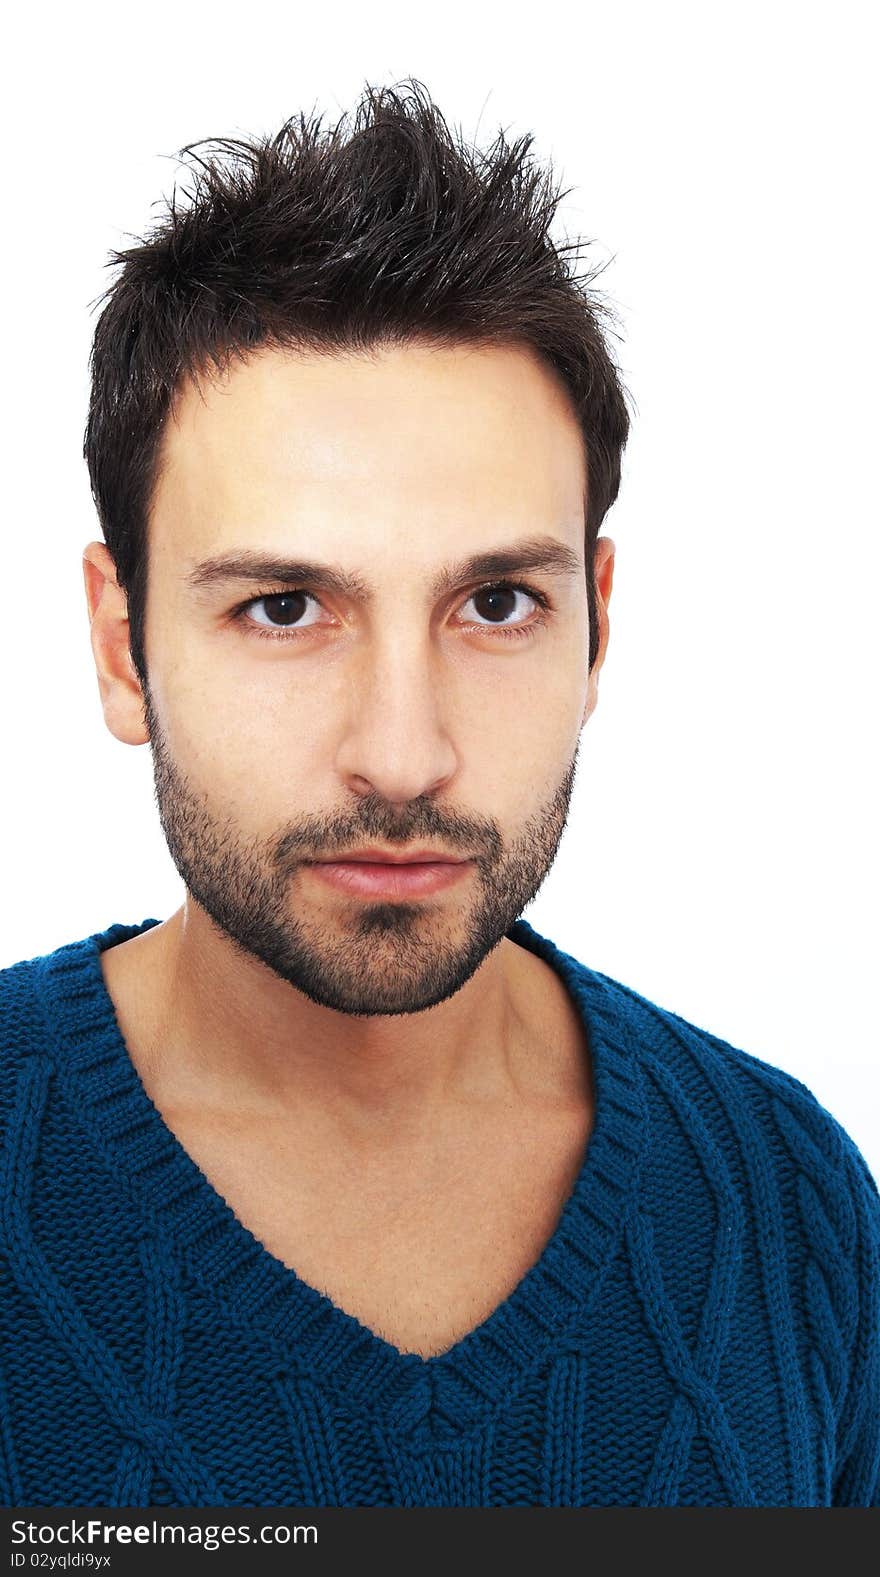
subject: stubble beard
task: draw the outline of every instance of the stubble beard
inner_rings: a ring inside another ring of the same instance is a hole
[[[207,799],[175,765],[147,689],[145,711],[152,753],[155,796],[163,831],[173,861],[190,896],[241,953],[258,960],[315,1003],[354,1016],[396,1015],[420,1012],[454,995],[472,976],[537,893],[554,861],[567,820],[576,772],[578,747],[556,789],[507,846],[494,822],[450,814],[425,797],[394,808],[373,793],[359,800],[349,816],[309,817],[269,839],[246,838],[231,816],[216,815]],[[339,919],[307,913],[305,896],[291,897],[299,863],[365,842],[410,844],[414,841],[439,844],[474,860],[474,869],[455,885],[477,890],[474,897],[456,902],[455,888],[437,902],[331,897]]]

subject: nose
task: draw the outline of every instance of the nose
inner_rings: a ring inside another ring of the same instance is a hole
[[[451,779],[458,766],[457,753],[443,717],[449,697],[444,696],[440,660],[427,639],[402,633],[389,635],[365,652],[352,680],[348,711],[337,754],[337,769],[349,788],[362,795],[373,791],[389,802],[403,802],[437,791]]]

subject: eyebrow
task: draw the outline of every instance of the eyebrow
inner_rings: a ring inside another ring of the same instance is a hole
[[[197,590],[239,582],[257,583],[279,582],[293,587],[303,584],[369,601],[374,590],[362,577],[336,565],[301,559],[292,560],[248,550],[213,557],[198,563],[185,577],[187,585]],[[505,576],[526,571],[539,571],[560,576],[574,576],[585,572],[584,562],[572,548],[550,535],[541,535],[473,555],[443,568],[431,584],[431,594],[437,597],[471,581]]]

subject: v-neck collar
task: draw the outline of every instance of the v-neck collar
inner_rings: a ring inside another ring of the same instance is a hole
[[[135,925],[115,924],[39,959],[58,1074],[77,1114],[143,1214],[173,1244],[200,1292],[246,1329],[262,1331],[274,1369],[308,1378],[339,1406],[378,1421],[416,1430],[430,1414],[431,1439],[451,1438],[479,1420],[563,1341],[573,1322],[586,1316],[620,1235],[627,1202],[636,1184],[646,1119],[638,1043],[628,1018],[610,989],[613,982],[576,961],[520,918],[506,937],[545,960],[562,978],[585,1025],[596,1091],[594,1117],[581,1168],[552,1233],[535,1263],[493,1312],[441,1354],[428,1357],[400,1351],[299,1276],[266,1248],[236,1215],[165,1122],[131,1061],[100,966],[100,953],[162,922],[152,918]]]

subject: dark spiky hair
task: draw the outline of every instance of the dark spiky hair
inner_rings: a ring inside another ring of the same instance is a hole
[[[593,561],[600,524],[617,495],[629,420],[621,379],[606,346],[600,323],[611,314],[590,287],[599,269],[577,271],[581,241],[552,242],[548,231],[563,193],[531,156],[531,134],[508,144],[503,132],[486,152],[453,134],[423,85],[412,78],[394,87],[366,88],[353,114],[326,128],[321,114],[292,116],[272,138],[208,138],[179,150],[193,162],[194,183],[182,207],[175,189],[163,216],[138,244],[109,256],[122,269],[104,295],[90,358],[91,392],[83,449],[103,534],[127,599],[132,660],[143,686],[147,683],[144,637],[148,519],[164,426],[174,398],[187,380],[265,346],[332,353],[407,342],[518,344],[534,348],[562,379],[581,425],[587,462],[586,556],[592,666],[598,641]]]

